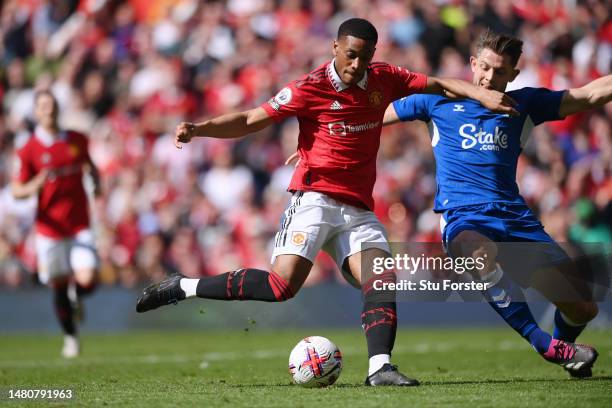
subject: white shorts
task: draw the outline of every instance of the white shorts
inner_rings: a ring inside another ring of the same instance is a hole
[[[365,249],[378,248],[390,254],[390,250],[385,229],[373,212],[346,204],[336,200],[322,193],[314,192],[295,192],[281,222],[281,229],[276,235],[274,248],[271,261],[273,264],[277,256],[288,254],[298,255],[313,262],[321,249],[328,253],[334,260],[348,282],[357,287],[360,285],[347,270],[342,269],[346,258]]]
[[[85,229],[78,232],[75,236],[67,238],[51,238],[40,234],[36,234],[35,244],[36,248],[39,279],[43,284],[47,284],[52,280],[56,278],[72,274],[74,270],[85,269],[94,269],[98,267],[98,259],[94,244],[94,238],[90,229]]]

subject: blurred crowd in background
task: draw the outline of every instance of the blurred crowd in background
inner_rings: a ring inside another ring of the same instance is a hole
[[[297,122],[291,120],[239,140],[198,139],[180,150],[173,145],[173,129],[182,120],[196,121],[224,113],[252,108],[266,101],[287,83],[331,59],[331,48],[340,22],[353,16],[371,20],[380,32],[375,59],[427,74],[472,80],[468,63],[472,42],[484,27],[518,36],[525,42],[519,76],[510,89],[541,86],[559,90],[579,86],[610,72],[612,57],[612,3],[604,0],[447,0],[425,1],[403,0],[237,0],[215,1],[177,0],[10,0],[0,3],[0,92],[2,103],[0,119],[0,287],[27,287],[34,284],[35,262],[32,225],[36,200],[14,201],[10,192],[12,154],[31,136],[33,96],[35,89],[50,88],[59,100],[61,125],[89,135],[91,156],[101,171],[104,195],[91,206],[101,265],[101,282],[131,288],[177,271],[191,277],[216,274],[244,266],[268,269],[273,238],[290,195],[286,190],[293,168],[283,163],[296,149],[298,132]],[[612,242],[612,103],[603,109],[536,128],[519,162],[518,181],[522,194],[540,217],[548,232],[559,242]],[[394,126],[383,131],[375,190],[376,213],[386,226],[391,241],[439,242],[439,216],[431,211],[436,185],[430,142],[424,124],[414,123]],[[341,279],[329,257],[321,255],[308,282]]]

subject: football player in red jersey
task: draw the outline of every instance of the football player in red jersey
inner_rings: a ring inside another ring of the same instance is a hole
[[[17,199],[37,195],[38,201],[35,221],[36,235],[36,248],[39,280],[53,288],[55,311],[65,335],[62,355],[67,358],[78,357],[80,349],[75,322],[80,296],[93,292],[96,283],[97,255],[94,247],[93,236],[89,226],[88,202],[82,179],[84,166],[88,169],[92,177],[95,195],[99,195],[100,189],[98,172],[89,155],[87,138],[80,133],[60,130],[58,122],[58,102],[50,91],[37,91],[34,107],[37,125],[32,136],[17,153],[14,159],[15,169],[12,184],[12,193]]]
[[[298,148],[300,158],[288,190],[294,193],[276,237],[270,272],[249,268],[228,272],[214,277],[191,279],[176,275],[146,288],[137,303],[137,312],[143,312],[195,296],[208,299],[237,300],[284,301],[294,296],[307,278],[317,253],[322,249],[330,254],[349,282],[362,289],[367,295],[371,288],[362,278],[362,265],[376,257],[386,257],[390,252],[384,228],[372,211],[374,206],[372,191],[376,177],[376,159],[385,109],[395,99],[414,93],[447,93],[479,99],[486,107],[514,115],[513,102],[501,93],[478,88],[463,81],[432,78],[381,62],[372,62],[377,40],[376,28],[367,20],[354,18],[342,23],[333,46],[334,59],[322,65],[301,79],[287,84],[277,95],[259,107],[244,112],[227,114],[201,123],[183,123],[177,126],[175,144],[188,143],[193,137],[236,138],[258,131],[288,117],[297,116],[300,130]],[[404,376],[389,362],[397,324],[395,301],[371,301],[366,295],[362,318],[370,359],[366,385],[418,385],[418,381]]]

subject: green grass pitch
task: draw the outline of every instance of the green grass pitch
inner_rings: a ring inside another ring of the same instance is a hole
[[[58,357],[61,344],[60,335],[0,335],[0,406],[67,406],[169,407],[182,406],[220,407],[249,406],[265,407],[362,406],[383,407],[392,406],[415,407],[430,406],[469,407],[491,406],[570,407],[612,406],[612,331],[590,330],[580,340],[597,345],[600,355],[591,380],[570,380],[562,369],[544,361],[521,339],[508,329],[405,329],[398,333],[394,360],[405,374],[419,378],[423,385],[415,388],[372,388],[362,386],[367,367],[367,359],[363,335],[357,330],[336,331],[330,329],[278,331],[259,329],[252,324],[251,330],[222,332],[134,332],[123,334],[87,334],[83,336],[83,355],[74,361],[65,361]],[[290,349],[306,335],[323,335],[335,342],[344,354],[344,369],[336,385],[325,389],[304,389],[291,384],[286,363]],[[75,400],[59,402],[7,401],[7,390],[13,388],[73,388]]]

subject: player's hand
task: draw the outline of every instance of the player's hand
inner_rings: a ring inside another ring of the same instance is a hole
[[[483,106],[488,109],[494,112],[508,114],[511,116],[520,116],[519,112],[515,108],[516,104],[517,105],[516,101],[504,93],[498,91],[492,90],[482,89],[483,94],[480,101]]]
[[[180,149],[182,148],[181,143],[189,143],[195,135],[195,130],[196,126],[194,123],[186,122],[181,122],[177,127],[175,133],[175,146]]]
[[[295,161],[294,167],[297,167],[301,159],[299,156],[298,152],[294,152],[291,156],[289,156],[285,162],[285,165],[289,165],[293,162]]]
[[[51,171],[47,168],[43,168],[40,172],[33,177],[30,182],[34,191],[38,192],[44,185]]]

